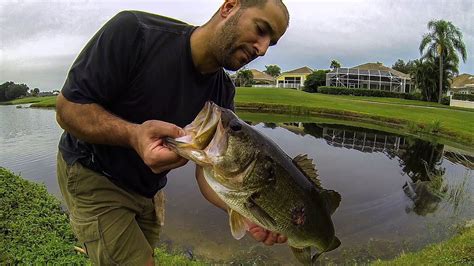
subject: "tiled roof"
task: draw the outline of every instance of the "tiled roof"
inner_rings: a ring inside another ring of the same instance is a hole
[[[451,88],[459,88],[470,87],[474,87],[474,76],[469,74],[463,73],[465,74],[458,75],[457,77],[453,78],[451,85]]]
[[[255,69],[250,69],[253,75],[253,79],[256,80],[272,81],[273,83],[275,80],[275,78],[268,74]]]
[[[282,73],[283,74],[309,74],[313,73],[313,70],[310,68],[306,66],[304,67],[303,67],[289,71]]]

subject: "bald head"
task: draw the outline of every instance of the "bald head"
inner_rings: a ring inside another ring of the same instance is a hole
[[[244,9],[252,7],[257,7],[261,9],[265,7],[265,6],[268,2],[272,2],[281,8],[281,9],[285,15],[288,22],[289,24],[289,13],[286,6],[285,5],[282,0],[240,0],[240,3],[241,9]]]

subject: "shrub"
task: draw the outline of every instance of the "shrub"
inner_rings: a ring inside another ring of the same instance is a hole
[[[421,94],[414,94],[393,92],[381,90],[374,90],[354,88],[335,87],[327,86],[322,86],[318,88],[318,92],[326,94],[343,95],[363,96],[374,97],[381,97],[398,98],[414,100],[421,100]]]
[[[474,94],[455,94],[451,97],[456,100],[470,101],[474,101]]]
[[[450,97],[448,96],[443,96],[441,99],[441,104],[446,105],[450,105]]]

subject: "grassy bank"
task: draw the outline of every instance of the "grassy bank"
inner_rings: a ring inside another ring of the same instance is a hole
[[[27,104],[31,104],[30,107],[52,108],[54,108],[56,104],[56,96],[47,96],[43,97],[27,97],[10,101],[4,102],[0,102],[0,105],[14,105]]]
[[[362,122],[379,124],[391,127],[397,127],[406,132],[426,134],[465,144],[474,147],[474,110],[462,110],[434,104],[400,99],[382,98],[366,100],[360,97],[317,94],[285,89],[276,89],[238,88],[236,95],[236,105],[238,110],[253,112],[283,113],[295,115],[310,116],[324,116]]]
[[[48,193],[44,185],[40,185],[26,180],[1,167],[0,169],[0,265],[36,264],[67,265],[91,265],[87,256],[75,251],[74,247],[80,245],[74,236],[69,223],[69,219],[62,209],[59,200]],[[155,260],[157,265],[204,265],[204,263],[190,260],[178,251],[170,250],[164,246],[155,249]]]
[[[471,226],[465,229],[458,235],[449,240],[436,244],[431,245],[418,252],[402,254],[396,259],[389,261],[379,261],[372,264],[375,265],[448,265],[446,264],[455,265],[474,265],[474,226]]]
[[[45,186],[27,181],[3,168],[0,169],[0,264],[4,265],[31,264],[43,263],[83,265],[88,261],[86,257],[75,252],[74,248],[76,241],[69,224],[67,215],[62,211],[59,200],[48,194]]]

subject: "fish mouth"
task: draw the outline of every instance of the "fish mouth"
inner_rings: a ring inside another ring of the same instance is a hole
[[[174,139],[169,137],[165,138],[166,146],[178,153],[180,155],[197,163],[208,164],[211,158],[219,155],[226,141],[225,132],[222,122],[222,108],[216,104],[208,100],[193,121],[184,128],[185,134],[184,136]]]

